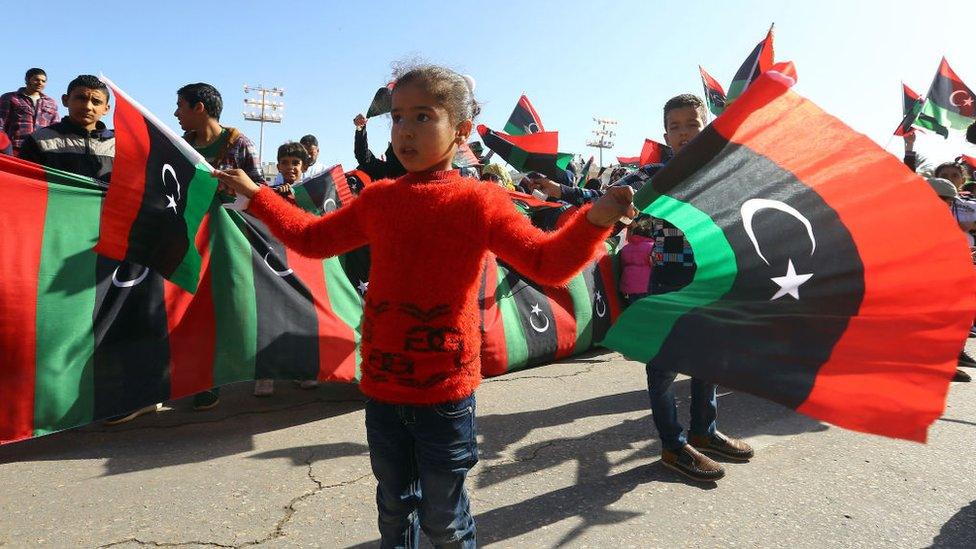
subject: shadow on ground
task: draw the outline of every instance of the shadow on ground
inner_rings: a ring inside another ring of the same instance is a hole
[[[129,423],[112,427],[99,423],[0,447],[0,463],[89,459],[105,459],[103,476],[112,475],[206,461],[253,450],[253,437],[258,434],[275,431],[362,410],[365,400],[355,385],[341,384],[324,384],[311,391],[299,390],[290,382],[277,382],[275,394],[268,398],[252,397],[253,383],[240,383],[222,387],[221,401],[216,408],[201,412],[193,412],[190,398],[167,403],[172,408],[159,413],[140,417]],[[180,436],[172,436],[177,428]]]
[[[976,546],[976,501],[972,501],[965,507],[961,509],[942,526],[939,533],[933,540],[931,547],[951,549]]]

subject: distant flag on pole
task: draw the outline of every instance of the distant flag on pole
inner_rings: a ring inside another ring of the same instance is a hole
[[[729,88],[726,104],[730,104],[746,90],[750,84],[756,80],[759,76],[770,69],[774,63],[774,51],[773,47],[774,25],[771,25],[766,37],[758,43],[737,71]]]
[[[716,80],[699,65],[700,73],[704,89],[706,102],[709,110],[714,116],[719,116],[724,111],[726,104],[726,94],[720,83]]]
[[[523,94],[519,99],[515,108],[509,118],[503,129],[504,132],[513,136],[517,136],[541,132],[545,131],[542,123],[540,117],[527,97]]]

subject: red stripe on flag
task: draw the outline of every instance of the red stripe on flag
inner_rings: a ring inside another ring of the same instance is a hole
[[[117,93],[114,118],[115,134],[115,157],[111,184],[107,192],[100,221],[100,233],[98,242],[94,248],[97,253],[119,260],[125,259],[127,253],[129,237],[132,226],[139,213],[145,191],[146,177],[146,166],[150,146],[148,130],[144,116]]]
[[[318,381],[338,381],[347,382],[355,380],[356,370],[355,356],[356,350],[354,331],[332,310],[322,261],[304,257],[286,247],[286,257],[289,267],[311,292],[318,321],[319,365]]]
[[[863,263],[865,287],[862,305],[818,372],[811,393],[797,411],[854,430],[925,442],[928,426],[943,413],[947,390],[976,308],[976,278],[970,265],[961,273],[959,258],[969,254],[964,237],[952,218],[926,184],[868,138],[849,129],[843,123],[771,79],[750,88],[730,110],[712,124],[719,133],[734,142],[736,133],[746,136],[751,149],[779,165],[817,193],[834,210],[851,235]],[[951,250],[943,248],[934,256],[931,238],[891,240],[890,223],[895,205],[880,211],[863,207],[865,199],[853,200],[851,189],[852,174],[862,173],[866,165],[871,166],[872,180],[884,182],[876,191],[880,194],[897,189],[902,217],[926,228],[928,235],[958,235]],[[892,257],[925,258],[926,285],[924,293],[906,290],[911,273],[885,267]],[[820,155],[812,161],[807,142],[783,140],[782,135],[801,135],[811,127],[816,127],[819,136],[833,149],[845,151],[824,164]],[[961,287],[956,284],[960,276],[969,276],[969,282]],[[778,131],[757,131],[774,125]]]
[[[211,214],[207,214],[202,220],[195,244],[202,257],[201,268],[201,278],[196,294],[192,294],[168,281],[164,281],[164,296],[166,307],[170,352],[171,398],[179,398],[214,387],[213,368],[216,350],[216,324],[213,297],[213,281],[209,263],[211,253],[209,223]]]
[[[553,314],[557,339],[556,360],[572,355],[575,349],[577,336],[576,331],[576,322],[574,312],[574,304],[568,288],[547,286],[544,291]]]
[[[614,271],[613,259],[608,253],[604,252],[598,259],[598,268],[603,282],[605,297],[608,303],[610,314],[611,322],[616,321],[621,311],[621,306],[619,294],[617,287],[617,278]]]
[[[481,371],[483,376],[487,377],[500,375],[507,372],[507,347],[505,335],[503,315],[496,299],[498,280],[498,270],[496,257],[492,254],[487,254],[483,276],[485,289],[482,310],[483,324],[482,328]]]
[[[0,323],[0,347],[4,354],[0,368],[0,443],[30,438],[33,432],[35,384],[37,305],[37,284],[42,250],[47,199],[44,170],[40,166],[0,154],[0,190],[4,198],[5,229],[16,228],[17,232],[0,247],[0,270],[3,274],[3,282],[0,286],[0,310],[4,319]]]
[[[355,197],[355,196],[350,188],[341,164],[338,164],[329,169],[331,177],[334,183],[338,197],[342,206],[347,206]]]

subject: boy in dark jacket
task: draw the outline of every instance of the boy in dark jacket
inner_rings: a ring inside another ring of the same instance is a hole
[[[58,169],[90,177],[108,183],[111,175],[115,152],[115,134],[101,120],[109,110],[109,91],[106,85],[93,75],[80,75],[69,83],[67,93],[62,96],[62,104],[68,108],[68,116],[61,121],[35,131],[25,139],[18,153],[20,158]]]

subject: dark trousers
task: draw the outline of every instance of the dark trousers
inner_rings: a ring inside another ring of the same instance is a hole
[[[646,366],[649,397],[653,420],[664,449],[677,450],[687,443],[687,435],[678,419],[673,384],[677,374],[651,361]],[[690,432],[694,435],[713,435],[716,430],[717,406],[716,385],[694,377],[691,380],[691,417]],[[679,290],[692,280],[694,269],[680,272],[681,276],[667,277],[652,277],[652,294],[661,294]]]
[[[366,406],[366,427],[372,470],[378,482],[377,491],[378,523],[382,548],[419,548],[419,533],[421,528],[436,548],[476,548],[475,525],[464,484],[467,473],[478,462],[475,414],[475,398],[473,394],[459,401],[427,406],[399,405],[369,401]]]

